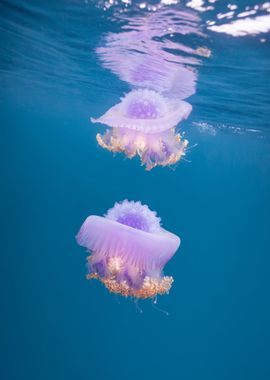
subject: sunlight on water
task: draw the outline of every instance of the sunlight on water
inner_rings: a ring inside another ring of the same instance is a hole
[[[227,2],[227,9],[223,12],[214,13],[218,4],[216,3],[222,3],[218,0],[210,0],[206,1],[202,0],[192,0],[184,2],[177,0],[163,0],[151,2],[138,2],[130,0],[111,0],[103,2],[99,2],[99,5],[102,6],[104,10],[114,7],[125,6],[119,12],[126,12],[129,7],[138,8],[144,10],[155,12],[167,5],[184,4],[188,7],[200,12],[205,12],[210,14],[210,18],[206,22],[209,30],[220,33],[226,33],[233,36],[256,35],[262,33],[267,33],[270,29],[270,2],[259,3],[251,6],[239,7],[238,4],[234,4]],[[218,22],[223,19],[233,20],[227,23],[220,23]]]

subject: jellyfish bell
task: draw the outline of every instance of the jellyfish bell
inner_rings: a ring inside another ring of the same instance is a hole
[[[91,121],[95,123],[102,123],[114,128],[125,128],[144,133],[156,133],[163,132],[173,127],[181,121],[189,116],[192,108],[190,104],[184,101],[170,99],[163,96],[155,91],[146,89],[140,89],[138,90],[133,90],[122,98],[121,97],[121,102],[112,107],[103,115],[97,119],[91,118]]]
[[[142,164],[149,170],[158,165],[164,166],[176,163],[185,153],[185,149],[188,143],[188,140],[181,140],[181,135],[175,132],[175,126],[181,121],[188,117],[192,108],[190,104],[182,100],[177,100],[168,98],[153,90],[143,89],[138,89],[130,92],[117,104],[110,109],[98,119],[91,118],[92,123],[101,123],[107,125],[112,128],[103,135],[97,133],[97,140],[100,146],[114,152],[123,152],[130,158],[134,157],[137,153],[140,156]]]
[[[86,247],[91,253],[88,259],[88,279],[99,279],[110,292],[118,293],[124,296],[131,296],[137,298],[150,298],[160,294],[168,293],[173,281],[173,277],[163,276],[163,268],[176,252],[180,244],[179,237],[167,231],[160,226],[160,219],[145,205],[140,202],[127,201],[116,203],[114,207],[110,209],[104,217],[94,216],[89,216],[82,225],[76,238],[79,245]]]

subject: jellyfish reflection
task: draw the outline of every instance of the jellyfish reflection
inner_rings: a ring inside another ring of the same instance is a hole
[[[99,119],[91,118],[92,122],[102,123],[110,127],[103,135],[97,133],[97,140],[100,146],[114,152],[124,152],[129,159],[138,154],[148,170],[158,165],[164,166],[176,163],[185,153],[185,149],[188,143],[187,139],[182,139],[180,133],[174,132],[177,124],[188,117],[192,109],[191,105],[183,100],[195,93],[196,80],[196,66],[199,62],[198,56],[201,55],[202,49],[194,49],[182,43],[174,42],[170,35],[184,36],[191,35],[201,39],[203,35],[198,26],[198,16],[191,12],[174,9],[173,12],[166,8],[162,8],[158,12],[141,14],[131,19],[126,15],[119,16],[124,23],[121,33],[109,33],[106,37],[104,47],[98,47],[97,52],[104,66],[109,69],[130,85],[132,90],[122,98],[120,103],[113,106],[103,115]]]

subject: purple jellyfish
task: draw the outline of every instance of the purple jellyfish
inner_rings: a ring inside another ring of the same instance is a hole
[[[169,99],[152,90],[142,89],[132,91],[122,98],[120,103],[114,106],[98,119],[91,119],[92,122],[96,122],[108,125],[113,128],[103,135],[97,134],[97,140],[99,145],[113,152],[121,152],[125,153],[127,157],[132,158],[137,154],[140,156],[142,164],[146,164],[146,169],[149,170],[158,165],[164,166],[176,163],[185,153],[185,149],[188,143],[188,140],[181,140],[180,134],[175,134],[175,126],[182,120],[188,117],[192,108],[190,104],[184,101]]]
[[[163,268],[175,253],[181,243],[179,237],[167,231],[160,226],[160,218],[145,205],[140,202],[128,201],[126,200],[120,203],[116,203],[107,213],[104,217],[94,216],[89,216],[82,225],[76,238],[79,245],[86,247],[91,253],[87,260],[88,273],[86,278],[100,280],[110,292],[118,293],[126,297],[131,296],[137,298],[149,298],[169,292],[173,281],[173,277],[163,276]]]

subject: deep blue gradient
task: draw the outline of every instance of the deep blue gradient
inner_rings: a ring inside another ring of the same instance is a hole
[[[194,111],[183,125],[191,145],[198,144],[187,155],[189,162],[183,161],[174,168],[158,168],[146,173],[137,159],[129,160],[119,154],[115,156],[97,146],[95,135],[103,127],[89,124],[89,116],[100,116],[127,91],[127,85],[100,66],[94,51],[105,32],[119,30],[119,25],[100,9],[80,1],[35,2],[26,1],[0,1],[1,59],[0,111],[2,168],[1,197],[1,341],[1,380],[95,379],[100,380],[180,379],[185,380],[268,380],[270,376],[270,297],[270,187],[269,42],[262,43],[255,37],[236,38],[209,33],[208,45],[212,51],[212,57],[200,66],[197,93],[189,99]],[[141,201],[159,213],[164,227],[180,236],[183,241],[180,249],[164,270],[175,279],[170,295],[158,298],[158,306],[170,313],[168,317],[154,308],[150,301],[140,302],[137,309],[133,301],[111,295],[98,282],[85,280],[85,251],[76,245],[75,236],[82,222],[89,214],[102,215],[117,201],[125,199]]]

